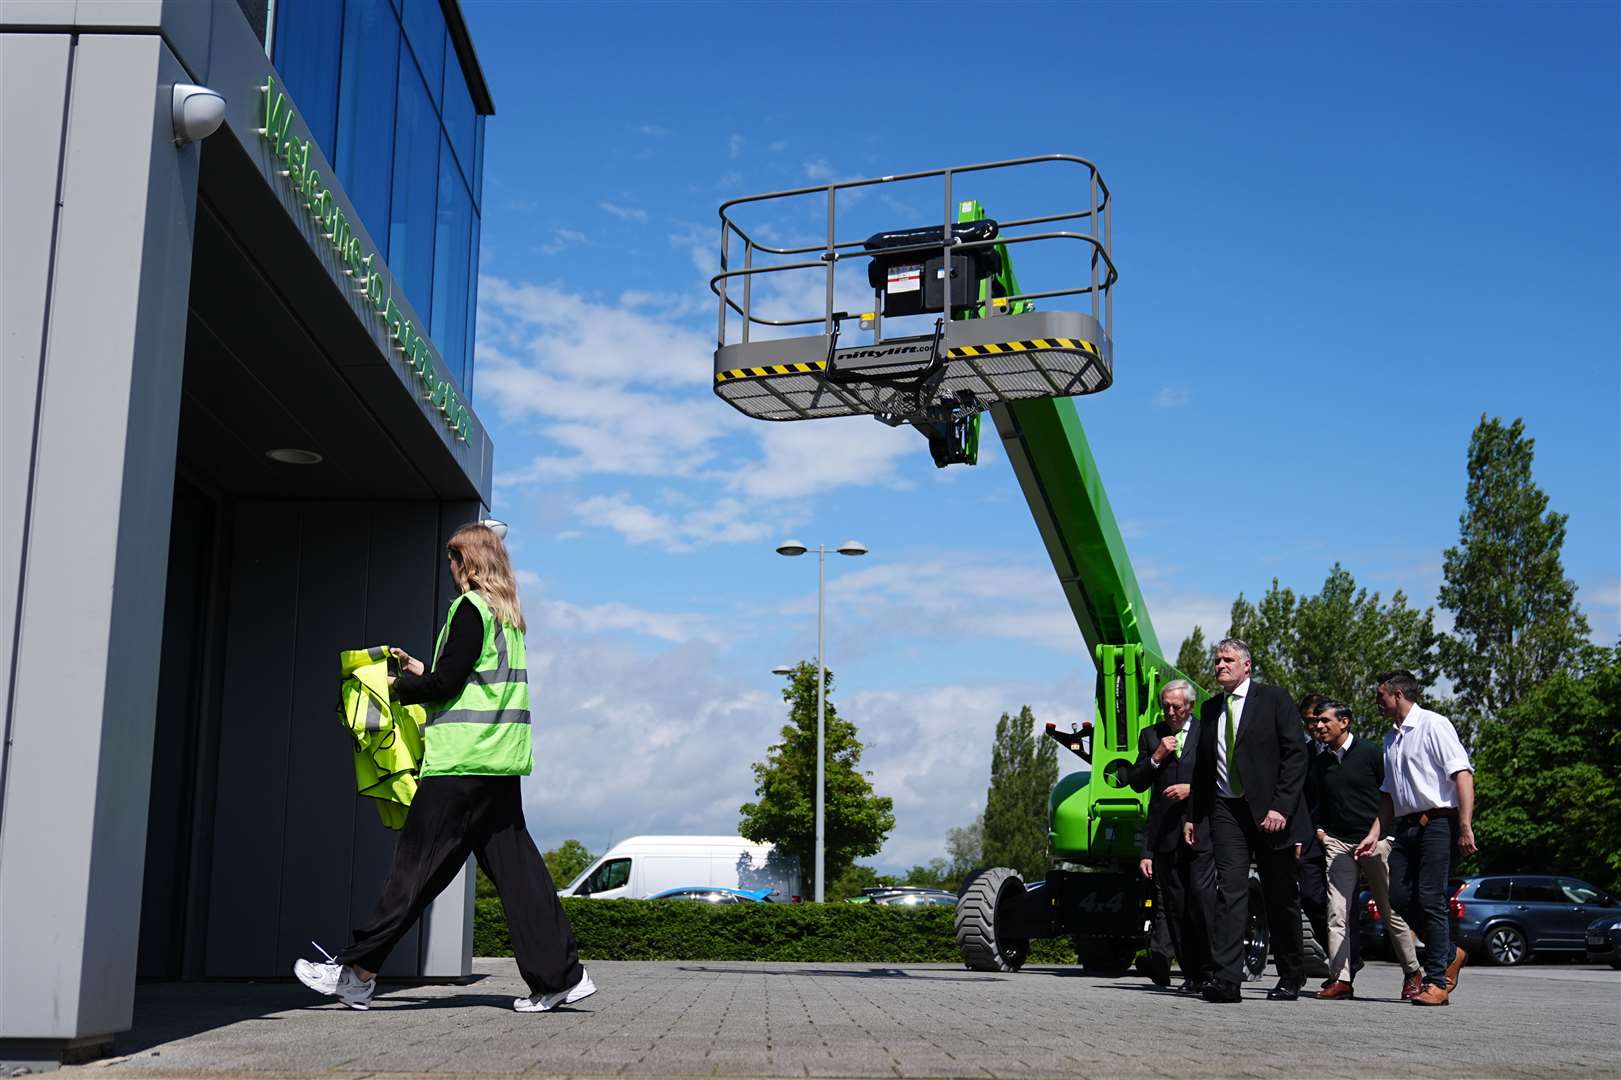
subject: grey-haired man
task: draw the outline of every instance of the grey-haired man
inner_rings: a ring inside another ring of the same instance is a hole
[[[1150,947],[1150,975],[1159,986],[1169,985],[1169,962],[1174,957],[1183,976],[1181,992],[1200,993],[1211,972],[1208,936],[1209,906],[1215,891],[1214,865],[1209,854],[1208,834],[1191,847],[1183,843],[1183,829],[1194,770],[1196,739],[1192,714],[1197,692],[1189,682],[1180,679],[1167,683],[1159,693],[1163,720],[1141,731],[1137,760],[1127,775],[1133,790],[1151,792],[1139,871],[1153,882],[1158,898]]]

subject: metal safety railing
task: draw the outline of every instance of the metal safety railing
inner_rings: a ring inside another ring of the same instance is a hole
[[[1112,207],[1110,192],[1094,163],[1074,155],[1050,154],[870,178],[843,181],[736,198],[723,203],[719,210],[722,226],[719,273],[710,278],[710,289],[719,299],[717,348],[726,345],[728,309],[742,317],[741,340],[749,343],[752,325],[783,327],[822,325],[822,333],[833,333],[835,316],[835,272],[839,261],[873,257],[862,239],[839,239],[837,229],[838,192],[870,186],[942,177],[945,197],[941,242],[883,248],[885,257],[912,252],[941,254],[947,267],[953,254],[978,248],[1056,240],[1075,241],[1090,248],[1087,285],[1000,296],[998,302],[1012,303],[1072,295],[1090,295],[1091,315],[1112,338],[1112,287],[1119,276],[1110,256]],[[1084,209],[1009,220],[997,219],[999,235],[989,240],[965,241],[952,235],[955,178],[965,174],[1051,163],[1076,165],[1086,172],[1087,203]],[[826,192],[827,236],[825,244],[791,247],[772,246],[750,236],[731,214],[736,207]],[[753,281],[760,275],[818,268],[826,269],[825,305],[820,315],[803,318],[772,319],[753,313]],[[1064,221],[1088,221],[1088,232],[1050,231],[1009,235],[1008,231]],[[789,257],[817,253],[815,260],[754,266],[756,254]],[[743,244],[743,266],[738,270],[731,267],[733,233]],[[741,278],[741,305],[729,292],[729,283]]]

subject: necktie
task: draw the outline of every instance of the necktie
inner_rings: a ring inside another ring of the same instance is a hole
[[[1235,744],[1236,724],[1233,713],[1233,697],[1227,694],[1225,701],[1226,718],[1225,733],[1225,746],[1229,789],[1235,798],[1243,795],[1243,786],[1235,752]]]
[[[1185,724],[1176,734],[1176,749],[1179,756],[1183,751],[1187,735],[1187,728]]]

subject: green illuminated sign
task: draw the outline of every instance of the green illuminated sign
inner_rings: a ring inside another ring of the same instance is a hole
[[[361,301],[382,321],[396,350],[402,353],[417,380],[424,399],[437,408],[459,442],[467,442],[471,415],[448,379],[440,379],[431,344],[420,334],[396,303],[391,290],[391,279],[385,279],[382,262],[374,251],[365,253],[360,239],[317,169],[310,167],[310,140],[297,140],[290,133],[295,115],[289,100],[268,80],[260,89],[263,97],[263,126],[257,130],[284,167],[281,172],[303,198],[303,206],[356,286]]]

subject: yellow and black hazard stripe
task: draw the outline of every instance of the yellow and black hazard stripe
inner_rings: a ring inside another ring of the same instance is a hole
[[[716,373],[715,382],[725,382],[740,379],[792,374],[806,374],[826,370],[826,361],[771,365],[737,369]]]
[[[950,349],[947,354],[947,360],[962,359],[1028,351],[1061,349],[1084,352],[1094,356],[1101,356],[1095,343],[1082,339],[1054,338],[965,346]],[[826,370],[825,360],[806,363],[781,364],[735,369],[717,373],[714,381],[721,383],[743,379],[795,374],[809,374]]]
[[[1092,342],[1081,339],[1056,339],[1039,339],[953,348],[947,354],[947,359],[958,359],[1027,351],[1060,349],[1080,351],[1096,356],[1100,355],[1097,348]]]

